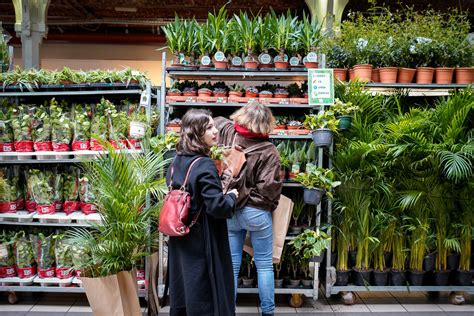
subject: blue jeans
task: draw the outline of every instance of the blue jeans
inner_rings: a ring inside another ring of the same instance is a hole
[[[261,303],[261,309],[262,313],[273,313],[275,308],[274,289],[274,274],[272,260],[273,243],[272,218],[271,212],[251,207],[245,207],[237,210],[232,218],[227,220],[229,236],[229,240],[232,258],[234,277],[235,296],[237,293],[237,281],[241,263],[243,247],[247,231],[249,231],[252,244],[254,251],[254,260],[257,269],[259,296]]]

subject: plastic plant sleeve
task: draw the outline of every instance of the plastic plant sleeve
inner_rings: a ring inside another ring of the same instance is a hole
[[[32,126],[32,135],[34,142],[34,147],[35,151],[52,151],[51,138],[51,120],[46,108],[42,106],[32,108],[33,115]]]
[[[72,118],[73,126],[73,150],[88,150],[90,146],[91,124],[92,110],[90,105],[75,104],[73,111],[73,120]]]
[[[42,233],[38,233],[38,235],[30,235],[30,239],[33,252],[37,266],[38,272],[38,276],[41,278],[48,278],[55,277],[54,260],[54,249],[52,241],[52,235],[46,236]]]
[[[29,174],[31,178],[32,184],[32,193],[33,199],[37,205],[37,211],[41,214],[51,214],[55,212],[54,198],[55,194],[54,187],[54,176],[50,170],[46,170],[30,169]]]
[[[14,245],[14,235],[11,233],[3,231],[0,235],[0,278],[11,277],[16,276],[15,264]]]
[[[34,257],[32,248],[31,243],[26,236],[25,231],[21,231],[16,234],[15,239],[14,247],[15,255],[15,260],[17,271],[18,276],[21,278],[27,278],[36,275],[36,269]]]
[[[69,150],[69,146],[71,142],[72,138],[72,134],[73,130],[71,120],[71,116],[69,112],[67,112],[67,105],[63,103],[60,106],[57,101],[53,98],[50,103],[51,122],[52,128],[52,136],[53,150],[58,151],[65,151]]]
[[[11,166],[6,167],[0,167],[0,213],[16,213],[17,209],[18,192],[17,188],[19,184],[18,168]]]
[[[55,250],[56,272],[56,276],[61,279],[69,278],[73,276],[73,264],[71,250],[71,246],[63,240],[64,236],[62,234],[54,236],[55,244]]]
[[[63,173],[63,197],[64,201],[63,206],[63,210],[68,214],[75,211],[78,211],[80,206],[79,201],[79,186],[78,169],[74,167],[71,167],[66,169],[65,173]]]

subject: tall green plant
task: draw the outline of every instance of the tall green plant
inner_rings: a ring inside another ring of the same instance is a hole
[[[323,24],[319,22],[316,18],[312,18],[304,12],[303,14],[303,19],[299,23],[299,30],[296,34],[299,44],[304,54],[308,54],[310,52],[315,52],[319,45],[322,39],[321,29]]]
[[[282,61],[286,50],[290,45],[294,39],[298,36],[299,31],[296,26],[297,24],[297,17],[292,17],[290,10],[285,15],[283,14],[278,17],[272,9],[271,15],[270,22],[270,28],[273,34],[271,45],[273,49],[277,51]]]

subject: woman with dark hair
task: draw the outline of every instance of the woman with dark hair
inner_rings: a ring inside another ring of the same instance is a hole
[[[177,153],[167,173],[167,186],[171,183],[174,188],[180,188],[191,165],[186,190],[191,196],[191,203],[188,225],[197,216],[197,223],[191,227],[189,234],[181,237],[169,237],[168,252],[169,257],[168,266],[170,309],[170,315],[190,316],[194,315],[205,316],[203,315],[223,316],[234,315],[235,308],[232,263],[229,245],[226,219],[231,218],[235,207],[235,201],[238,196],[236,189],[223,194],[220,178],[214,163],[209,156],[211,146],[217,143],[218,132],[208,111],[191,109],[182,118],[180,141],[177,146]]]
[[[231,250],[234,274],[234,282],[236,282],[240,268],[242,257],[242,252],[247,231],[249,232],[254,252],[254,260],[257,271],[260,306],[263,315],[273,315],[275,307],[274,292],[274,276],[272,260],[273,241],[272,212],[277,208],[282,188],[282,180],[280,176],[280,162],[278,150],[269,140],[269,135],[275,124],[275,120],[269,108],[259,103],[250,103],[235,112],[231,117],[232,121],[219,117],[214,119],[219,132],[220,138],[219,142],[226,146],[236,145],[245,152],[246,164],[238,176],[242,181],[237,184],[240,195],[237,199],[237,209],[232,218],[228,220],[229,239]]]

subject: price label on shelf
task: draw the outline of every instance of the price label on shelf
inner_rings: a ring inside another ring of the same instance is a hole
[[[308,69],[308,83],[309,105],[330,105],[334,104],[334,77],[332,69]]]

